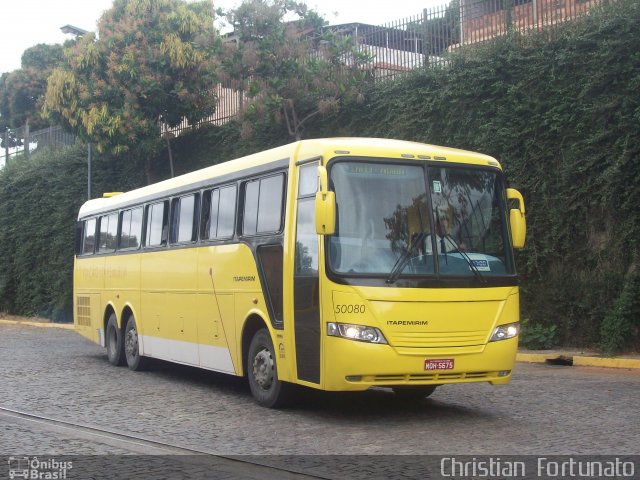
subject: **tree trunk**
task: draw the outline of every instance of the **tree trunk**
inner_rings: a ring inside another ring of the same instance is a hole
[[[144,163],[144,169],[145,177],[147,185],[149,185],[154,182],[153,181],[151,167],[151,160],[150,156],[146,155],[145,154]]]
[[[167,146],[169,163],[170,171],[170,177],[173,178],[174,176],[174,165],[172,151],[170,140],[173,136],[171,133],[166,133],[162,136],[165,138]]]

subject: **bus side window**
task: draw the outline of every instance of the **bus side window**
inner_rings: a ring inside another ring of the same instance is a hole
[[[74,251],[75,255],[79,255],[82,254],[82,246],[84,237],[84,233],[85,221],[77,221],[75,227]]]
[[[192,194],[190,195],[173,199],[172,204],[170,237],[170,243],[187,243],[195,241],[197,237],[197,231],[195,219],[199,194]]]
[[[84,230],[82,242],[82,247],[81,252],[83,255],[90,254],[94,254],[95,245],[96,223],[96,219],[94,218],[84,222]]]
[[[145,246],[150,247],[156,247],[166,245],[167,239],[168,220],[167,209],[167,202],[163,201],[146,207],[146,233]]]
[[[118,247],[120,249],[135,249],[139,248],[141,244],[142,224],[142,213],[143,209],[141,207],[123,211],[121,214],[121,226]]]
[[[215,189],[204,193],[203,203],[202,238],[205,240],[224,239],[233,237],[235,223],[236,201],[236,185],[231,185],[224,187]]]
[[[98,248],[99,253],[107,253],[115,251],[117,241],[118,221],[118,213],[107,215],[100,217],[99,241]]]
[[[260,181],[260,195],[258,209],[258,213],[257,234],[264,233],[278,232],[281,230],[282,218],[284,175],[281,175],[265,178]]]
[[[210,239],[209,230],[210,230],[211,222],[212,211],[211,200],[212,191],[204,191],[202,197],[200,227],[200,237],[202,240],[206,240]]]
[[[237,190],[236,185],[220,188],[219,208],[218,213],[216,238],[229,238],[233,236],[235,224],[236,210],[236,204]]]
[[[246,183],[245,188],[245,192],[243,216],[243,226],[242,231],[243,235],[255,235],[257,226],[258,205],[259,193],[259,180]]]
[[[243,227],[242,231],[243,235],[252,235],[270,233],[276,233],[280,231],[282,226],[282,214],[283,200],[284,174],[277,175],[247,182],[245,186],[245,197],[243,215]]]

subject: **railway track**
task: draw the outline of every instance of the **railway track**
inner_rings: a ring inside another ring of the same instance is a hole
[[[301,480],[306,479],[329,479],[330,477],[309,474],[293,466],[281,467],[258,462],[255,456],[227,456],[208,451],[182,446],[129,434],[122,433],[96,426],[90,426],[0,406],[0,421],[16,423],[31,429],[109,446],[128,453],[116,457],[120,466],[129,463],[125,459],[134,460],[137,476],[144,471],[144,461],[153,459],[151,469],[162,469],[166,476],[158,476],[151,472],[153,478],[182,478],[173,474],[184,473],[184,478],[205,478],[254,479],[258,480],[281,479]],[[129,478],[130,471],[125,470],[126,465],[119,471],[105,471],[102,460],[99,471],[105,475],[91,478]],[[89,467],[92,461],[98,458],[106,459],[110,456],[92,456],[75,463],[83,465],[86,461]],[[179,471],[173,473],[162,465],[163,461]],[[74,478],[87,478],[89,475],[82,475]],[[186,471],[179,472],[182,465]]]

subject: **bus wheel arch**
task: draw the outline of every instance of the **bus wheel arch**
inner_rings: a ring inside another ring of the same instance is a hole
[[[118,320],[115,311],[111,305],[108,305],[105,310],[104,319],[105,343],[107,352],[107,356],[110,363],[115,366],[120,366],[124,365],[125,359],[123,337],[122,331],[118,324]]]
[[[130,305],[126,304],[124,307],[121,314],[121,319],[120,330],[124,332],[128,320],[130,316],[135,316],[133,311]]]
[[[262,318],[252,316],[247,321],[243,330],[242,342],[243,362],[244,369],[253,398],[259,405],[270,408],[279,408],[290,404],[294,397],[294,385],[278,379],[276,353],[270,331]]]
[[[248,376],[248,369],[247,358],[250,345],[253,338],[258,331],[262,329],[266,329],[267,325],[263,318],[258,315],[254,314],[248,317],[244,323],[242,334],[241,348],[242,356],[241,358],[242,370],[244,376]]]

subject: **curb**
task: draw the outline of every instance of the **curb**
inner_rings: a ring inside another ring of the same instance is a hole
[[[57,328],[70,330],[74,330],[75,328],[74,324],[48,323],[43,322],[27,321],[12,320],[4,319],[0,319],[0,324],[17,325],[25,325],[34,327],[47,328]]]
[[[557,353],[517,353],[516,358],[516,362],[531,363],[552,363],[557,362],[566,365],[600,367],[613,368],[640,369],[640,359],[626,358],[609,358],[567,354]]]

